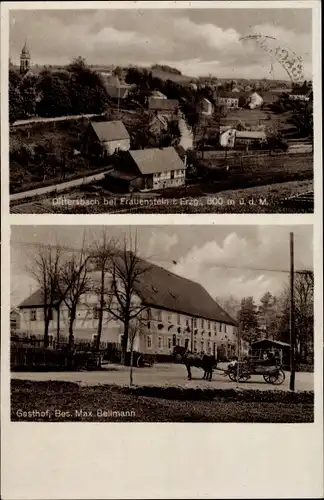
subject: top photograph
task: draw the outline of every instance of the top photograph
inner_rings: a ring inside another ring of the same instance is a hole
[[[201,8],[161,8],[161,1],[158,9],[139,6],[134,8],[55,10],[9,10],[9,160],[10,214],[143,214],[314,213],[314,199],[312,23],[312,8],[224,8]]]

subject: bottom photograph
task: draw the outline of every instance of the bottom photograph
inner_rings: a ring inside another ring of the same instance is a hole
[[[157,225],[119,226],[111,225],[11,226],[11,286],[10,333],[11,421],[64,422],[231,422],[298,423],[314,421],[314,317],[313,228],[309,225],[215,225]]]

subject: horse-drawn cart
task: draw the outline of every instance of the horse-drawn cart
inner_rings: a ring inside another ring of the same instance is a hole
[[[252,375],[262,375],[265,382],[274,385],[280,385],[284,382],[285,378],[285,373],[280,365],[270,365],[263,363],[260,361],[254,362],[250,360],[246,360],[239,363],[229,364],[226,370],[222,370],[224,374],[224,376],[228,376],[232,381],[241,382],[245,382],[250,379]]]

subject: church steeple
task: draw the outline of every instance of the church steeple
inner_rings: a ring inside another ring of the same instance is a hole
[[[30,56],[30,52],[27,45],[27,41],[25,39],[25,42],[21,52],[20,59],[20,73],[24,74],[25,73],[29,71],[30,67],[31,58]]]

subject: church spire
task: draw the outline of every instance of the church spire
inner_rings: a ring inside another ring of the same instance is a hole
[[[27,43],[27,39],[25,39],[25,42],[23,47],[21,51],[20,60],[20,71],[22,74],[27,72],[30,68],[30,58],[31,60],[30,53]]]

